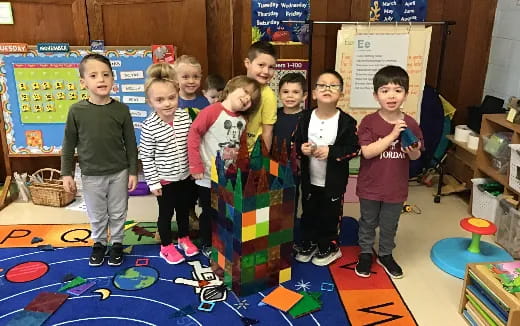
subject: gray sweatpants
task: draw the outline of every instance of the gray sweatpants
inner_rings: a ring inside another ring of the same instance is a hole
[[[390,255],[395,247],[395,237],[397,230],[399,218],[403,207],[403,203],[390,203],[364,199],[360,199],[360,206],[361,216],[359,220],[359,244],[361,248],[361,253],[373,253],[373,246],[375,241],[376,229],[379,225],[379,245],[378,256]]]
[[[87,209],[87,213],[90,220],[93,241],[102,243],[103,245],[107,245],[107,226],[110,231],[110,243],[123,242],[124,226],[127,214],[128,202],[128,172],[126,169],[110,175],[102,176],[92,176],[82,175],[83,195]]]

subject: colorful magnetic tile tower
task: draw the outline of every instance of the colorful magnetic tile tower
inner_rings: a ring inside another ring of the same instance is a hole
[[[258,140],[250,156],[248,156],[245,132],[241,140],[240,149],[235,163],[225,168],[220,156],[216,158],[211,170],[212,207],[218,211],[218,219],[213,224],[213,247],[212,258],[224,271],[224,283],[238,295],[243,296],[258,292],[291,279],[291,257],[293,242],[293,230],[295,203],[295,185],[290,162],[286,153],[273,150],[273,155],[269,155],[263,143]]]

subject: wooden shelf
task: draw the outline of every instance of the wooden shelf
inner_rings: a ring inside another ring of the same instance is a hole
[[[492,156],[484,151],[484,142],[483,137],[488,137],[497,132],[504,131],[512,132],[512,143],[520,143],[520,125],[513,124],[506,120],[506,114],[484,114],[482,120],[482,125],[481,125],[479,146],[476,155],[476,163],[475,178],[490,177],[504,186],[504,194],[513,195],[518,198],[520,194],[509,186],[509,168],[506,174],[500,174],[491,164]]]
[[[456,145],[470,153],[474,155],[478,154],[477,153],[477,150],[469,148],[465,142],[460,142],[456,140],[455,141],[454,135],[450,134],[445,136],[447,137],[446,138]]]
[[[459,313],[462,315],[468,301],[466,294],[470,285],[477,285],[484,289],[483,295],[491,302],[497,302],[497,305],[502,305],[507,314],[507,319],[506,323],[498,322],[501,319],[494,313],[492,309],[488,308],[484,302],[477,298],[478,303],[488,315],[493,320],[499,325],[513,326],[520,325],[520,299],[516,296],[504,290],[501,283],[493,275],[488,269],[486,265],[489,263],[480,263],[478,264],[467,264],[466,271],[462,291],[459,309]],[[470,325],[470,324],[463,315],[464,320]],[[480,282],[483,284],[478,284]]]

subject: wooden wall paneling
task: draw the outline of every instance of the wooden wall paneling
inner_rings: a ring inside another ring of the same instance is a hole
[[[459,109],[457,105],[458,97],[458,90],[462,73],[463,63],[462,59],[466,50],[466,44],[468,29],[469,11],[471,0],[462,0],[458,1],[445,1],[443,11],[443,20],[451,20],[456,22],[456,25],[450,27],[451,33],[446,43],[445,54],[445,59],[442,70],[442,79],[440,85],[438,85],[439,92],[449,101]]]
[[[443,27],[438,25],[433,25],[430,46],[430,50],[428,58],[426,77],[425,84],[437,88],[437,80],[442,46],[441,41],[442,31]],[[443,21],[443,16],[444,4],[445,0],[429,0],[426,15],[426,21]],[[446,36],[450,38],[450,35]]]
[[[106,46],[149,46],[153,44],[174,44],[177,48],[179,54],[187,54],[195,56],[201,63],[204,74],[207,74],[208,68],[207,36],[206,27],[206,0],[86,0],[90,35],[91,40],[100,39],[104,40]]]
[[[218,74],[228,81],[232,76],[234,59],[233,28],[233,13],[232,0],[206,0],[206,7],[207,44],[208,58],[208,73]]]
[[[85,45],[89,43],[89,39],[86,12],[85,0],[12,0],[11,3],[13,13],[14,25],[0,25],[1,42],[22,42],[30,44],[35,44],[39,42],[67,42],[71,45]]]
[[[459,123],[466,123],[468,113],[467,108],[472,105],[479,105],[482,101],[483,92],[488,63],[497,0],[490,0],[488,1],[471,1],[471,6],[468,24],[468,32],[464,55],[460,59],[463,63],[463,67],[459,87],[457,88],[458,92],[457,105],[458,109],[454,120]]]

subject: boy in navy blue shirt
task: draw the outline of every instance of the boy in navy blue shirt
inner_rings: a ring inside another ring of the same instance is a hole
[[[291,148],[292,138],[297,125],[302,113],[303,106],[307,97],[307,83],[305,77],[299,73],[288,73],[281,78],[279,82],[279,97],[283,106],[277,110],[277,120],[273,128],[273,142],[276,141],[276,147],[278,151],[286,150],[292,161],[296,160],[296,155],[291,155],[293,152]],[[300,233],[296,217],[298,208],[299,192],[300,181],[299,178],[299,172],[295,170],[295,176],[294,176],[296,188],[295,206],[295,216],[294,239],[295,243],[300,243]],[[284,140],[286,144],[286,148],[282,148]],[[294,166],[296,162],[292,162]]]

